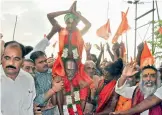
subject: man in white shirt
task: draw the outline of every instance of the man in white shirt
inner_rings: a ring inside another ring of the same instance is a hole
[[[157,73],[157,69],[153,66],[146,66],[142,69],[140,81],[138,86],[136,86],[130,87],[126,85],[126,80],[128,76],[131,76],[137,72],[133,70],[135,69],[134,68],[133,64],[128,64],[124,69],[121,76],[116,85],[116,87],[115,91],[119,94],[127,98],[131,98],[132,100],[132,106],[134,106],[136,105],[146,98],[154,93],[161,85],[161,81],[160,77]],[[162,114],[162,110],[161,112],[160,107],[161,109],[160,105],[155,106],[157,107],[152,108],[141,113],[140,115],[152,115],[157,114],[155,115],[160,115]],[[159,110],[160,112],[157,113],[155,112]]]
[[[150,96],[140,103],[134,107],[126,111],[120,112],[115,112],[109,114],[111,115],[129,115],[142,112],[150,108],[151,108],[156,105],[160,103],[161,101],[162,103],[162,85],[161,87],[157,89],[153,96]]]
[[[32,76],[28,73],[21,69],[20,69],[22,65],[23,59],[25,54],[25,50],[23,45],[15,41],[11,41],[4,44],[4,52],[2,56],[2,65],[0,66],[1,70],[1,113],[4,115],[33,115],[33,101],[36,95],[34,81]]]

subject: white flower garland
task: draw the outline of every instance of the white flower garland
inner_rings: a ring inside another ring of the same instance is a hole
[[[78,59],[79,56],[77,48],[76,47],[73,51],[72,49],[73,54],[73,58],[76,59]]]
[[[73,57],[74,59],[78,59],[79,57],[78,51],[77,48],[75,48],[71,51],[73,52]],[[63,58],[67,58],[68,56],[68,48],[64,48],[62,56]]]
[[[76,105],[78,101],[80,104],[80,95],[78,90],[73,92],[74,94],[74,105],[72,102],[72,97],[70,92],[70,95],[66,95],[66,99],[67,109],[69,104],[70,105],[71,105],[73,109],[74,113],[77,113],[77,109]]]

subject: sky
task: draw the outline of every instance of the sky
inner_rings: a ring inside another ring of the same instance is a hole
[[[13,33],[16,16],[17,14],[18,17],[15,34],[15,40],[24,44],[25,45],[30,45],[34,47],[41,39],[43,39],[44,34],[48,34],[50,31],[52,26],[47,18],[47,14],[51,12],[60,11],[69,9],[74,0],[0,0],[0,12],[1,25],[0,32],[2,32],[4,37],[3,38],[5,42],[9,41],[13,39]],[[92,25],[90,29],[83,37],[85,42],[89,42],[93,45],[94,44],[100,44],[100,42],[104,43],[108,42],[111,47],[111,41],[121,21],[121,11],[126,11],[129,6],[129,11],[127,16],[128,22],[131,28],[127,31],[128,47],[128,52],[129,58],[134,56],[134,30],[135,20],[134,22],[135,16],[135,4],[128,4],[126,0],[77,0],[77,10],[79,10],[83,16],[87,18],[91,23]],[[112,34],[108,40],[104,40],[96,35],[96,30],[101,26],[106,23],[108,17],[110,20],[110,26]],[[137,30],[137,45],[144,40],[148,40],[151,39],[152,31],[152,25],[148,25]],[[152,9],[152,0],[140,0],[137,10],[137,17]],[[52,53],[57,54],[58,49],[56,45],[55,51],[52,47],[52,44],[58,40],[58,35],[56,34],[50,41],[51,45],[46,49],[47,56],[49,57]],[[152,20],[152,13],[151,13],[137,21],[137,27],[147,23]],[[65,26],[63,19],[64,15],[57,17],[57,20],[61,26]],[[158,1],[159,14],[162,14],[162,0]],[[119,43],[122,39],[126,43],[126,34],[123,34],[119,39]],[[99,51],[93,47],[91,53],[98,55]],[[157,12],[155,9],[155,20],[157,20]],[[83,25],[81,22],[78,27],[82,29]],[[109,54],[106,54],[108,59],[110,60]],[[83,55],[85,55],[85,51]]]

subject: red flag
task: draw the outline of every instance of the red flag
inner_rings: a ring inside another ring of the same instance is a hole
[[[102,26],[98,29],[96,33],[97,35],[98,36],[105,39],[106,41],[108,39],[111,33],[110,27],[110,23],[109,18],[107,22],[107,23]]]
[[[161,35],[162,33],[162,27],[160,27],[158,31]]]
[[[140,67],[143,68],[145,66],[149,65],[153,65],[154,63],[154,58],[151,53],[150,49],[149,49],[147,44],[145,41],[144,46],[141,56],[140,63]]]
[[[113,44],[117,42],[119,36],[125,32],[130,28],[128,24],[127,15],[129,8],[128,8],[126,12],[127,13],[122,12],[122,20],[118,28],[118,29],[113,38],[112,41]]]

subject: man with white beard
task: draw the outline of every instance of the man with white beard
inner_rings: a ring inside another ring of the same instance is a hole
[[[121,76],[118,81],[116,85],[115,91],[119,94],[127,98],[131,98],[132,100],[132,107],[136,105],[142,101],[146,98],[151,95],[161,86],[161,82],[160,75],[158,75],[157,69],[153,66],[148,65],[148,66],[143,67],[142,71],[141,72],[139,85],[138,86],[134,86],[130,87],[127,85],[126,86],[128,76],[131,76],[138,72],[139,71],[135,71],[134,66],[135,68],[135,64],[131,63],[127,65],[126,66],[123,71]],[[157,105],[148,110],[145,111],[140,114],[134,114],[137,115],[162,115],[162,108],[160,104],[158,105]]]

